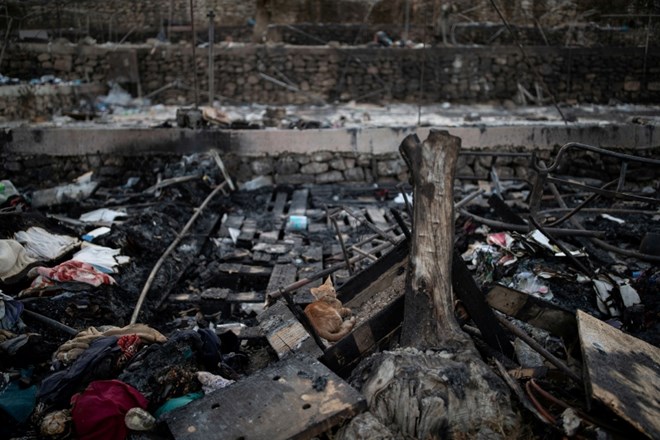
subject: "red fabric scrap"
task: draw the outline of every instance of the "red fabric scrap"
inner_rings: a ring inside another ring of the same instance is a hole
[[[131,408],[138,407],[146,409],[148,402],[141,393],[129,385],[118,380],[94,381],[81,393],[74,395],[71,400],[73,406],[71,414],[78,438],[82,440],[122,440],[126,438],[128,430],[124,421],[125,415]]]
[[[137,334],[132,334],[126,335],[120,337],[117,342],[118,346],[121,348],[122,354],[119,360],[120,365],[129,360],[139,351],[142,341]]]
[[[45,285],[52,285],[52,282],[67,282],[74,281],[89,284],[97,287],[103,284],[115,284],[115,280],[108,275],[98,270],[89,264],[74,260],[70,260],[51,268],[43,267],[36,268],[39,275],[32,283],[31,288],[36,288]]]

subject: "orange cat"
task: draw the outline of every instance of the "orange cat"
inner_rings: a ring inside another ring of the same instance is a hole
[[[344,317],[348,316],[352,313],[350,309],[343,307],[341,302],[336,297],[336,292],[329,276],[325,283],[317,288],[311,288],[310,291],[316,300],[308,305],[304,311],[319,336],[329,341],[334,342],[339,340],[349,333],[355,324],[355,316],[346,321],[342,321]]]

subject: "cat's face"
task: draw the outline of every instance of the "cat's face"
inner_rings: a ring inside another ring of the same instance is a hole
[[[325,283],[320,286],[316,288],[310,288],[310,292],[316,299],[320,299],[324,297],[330,296],[336,299],[336,292],[333,285],[332,281],[329,276]]]

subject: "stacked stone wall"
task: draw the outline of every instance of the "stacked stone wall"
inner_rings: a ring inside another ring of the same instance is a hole
[[[273,185],[295,186],[309,184],[392,184],[408,181],[408,169],[398,153],[374,154],[358,154],[347,152],[315,151],[311,145],[309,154],[282,153],[278,154],[245,155],[235,152],[222,154],[222,158],[229,175],[240,185],[259,177],[267,177]],[[164,165],[178,161],[181,156],[147,154],[132,156],[94,154],[70,156],[0,154],[0,168],[5,178],[13,181],[17,186],[34,189],[54,186],[71,181],[85,172],[93,171],[95,179],[107,186],[120,186],[133,177],[139,177],[146,187],[153,184],[158,173],[164,170]],[[523,152],[520,148],[503,147],[498,149],[483,151],[481,155],[470,154],[476,150],[463,151],[459,157],[456,170],[457,178],[469,180],[491,180],[491,169],[495,170],[501,180],[528,180],[531,176],[529,155],[483,154],[490,152],[502,153]],[[560,170],[562,174],[594,178],[604,182],[619,176],[620,161],[611,158],[589,155],[577,149],[562,160]],[[642,164],[631,164],[628,171],[627,183],[631,184],[653,180],[653,170]],[[556,157],[557,147],[553,150],[537,150],[540,158],[550,162]],[[658,148],[654,150],[636,151],[631,154],[658,158]]]
[[[272,45],[218,45],[215,49],[215,86],[217,98],[247,103],[282,104],[313,104],[338,101],[429,103],[449,101],[466,103],[522,100],[522,89],[528,92],[526,102],[550,104],[550,93],[560,102],[606,104],[612,101],[635,103],[656,103],[660,101],[660,48],[590,48],[559,48],[541,47],[527,48],[527,60],[516,47],[504,46],[495,48],[475,47],[411,49],[393,48],[345,48]],[[145,95],[169,85],[167,92],[153,95],[154,102],[177,104],[193,102],[192,52],[189,45],[134,45],[105,47],[67,45],[15,44],[8,47],[5,75],[28,79],[51,73],[68,80],[80,79],[93,82],[104,82],[110,80],[109,52],[135,51],[141,87]],[[198,49],[196,61],[200,94],[203,100],[207,85],[207,53]]]

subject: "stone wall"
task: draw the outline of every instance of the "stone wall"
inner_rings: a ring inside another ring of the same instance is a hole
[[[408,178],[406,165],[398,153],[377,154],[358,154],[324,151],[305,154],[284,153],[276,155],[244,156],[234,153],[221,155],[230,175],[239,185],[258,177],[267,176],[275,185],[290,185],[344,183],[391,183],[406,182]],[[90,154],[77,156],[15,155],[0,155],[0,160],[3,176],[20,184],[36,188],[44,188],[68,182],[88,171],[94,171],[96,179],[107,185],[121,185],[131,177],[140,177],[146,182],[152,181],[165,163],[178,161],[178,156],[148,155],[127,157]],[[488,180],[493,156],[482,156],[460,155],[457,167],[457,176],[468,178],[477,176]],[[495,166],[499,176],[504,179],[515,178],[524,179],[528,176],[527,157],[500,157]]]
[[[280,153],[282,154],[249,156],[235,152],[223,154],[222,159],[230,176],[240,185],[258,177],[267,177],[272,184],[289,185],[345,183],[366,184],[392,184],[409,181],[406,164],[398,153],[374,154],[358,154],[346,152],[317,151],[306,154]],[[94,178],[107,186],[123,185],[130,177],[140,177],[145,187],[153,184],[158,173],[164,171],[164,164],[180,161],[180,155],[146,154],[134,156],[92,154],[72,156],[30,155],[2,154],[0,158],[0,169],[4,178],[11,180],[18,186],[36,189],[54,186],[71,181],[87,171],[94,171]],[[472,180],[490,180],[490,170],[494,169],[501,180],[527,180],[530,176],[529,157],[522,155],[493,155],[463,150],[459,156],[456,172],[457,178]],[[561,163],[559,172],[568,175],[596,178],[600,181],[616,178],[619,173],[620,162],[615,159],[591,155],[577,150],[567,155]],[[642,182],[654,179],[654,170],[641,164],[631,163],[628,170],[627,183]],[[539,157],[551,162],[557,153],[556,149],[538,151]],[[658,148],[651,150],[636,151],[631,154],[658,158]],[[522,149],[503,147],[494,151],[501,153],[521,153]]]
[[[45,84],[41,85],[26,85],[0,86],[0,120],[17,120],[48,121],[55,114],[81,108],[81,102],[86,103],[91,110],[95,96],[105,93],[106,87],[100,84],[58,85]]]
[[[221,98],[238,102],[276,104],[297,104],[355,100],[367,102],[479,102],[515,100],[520,94],[519,85],[548,104],[549,90],[559,102],[607,103],[613,100],[632,103],[656,103],[660,101],[660,48],[650,48],[646,54],[644,48],[598,48],[530,47],[526,49],[532,69],[516,47],[464,47],[415,49],[383,48],[308,47],[276,45],[222,45],[215,48],[215,76],[216,92]],[[190,45],[165,45],[87,46],[31,44],[14,44],[9,46],[4,70],[6,75],[27,79],[51,72],[62,78],[101,82],[113,78],[110,59],[119,53],[135,51],[135,67],[143,92],[147,94],[176,81],[181,81],[166,92],[154,96],[153,101],[177,104],[193,102]],[[200,92],[203,102],[207,84],[207,52],[199,49],[197,62]],[[535,71],[540,75],[547,88],[538,83]],[[536,84],[543,93],[537,95]]]

